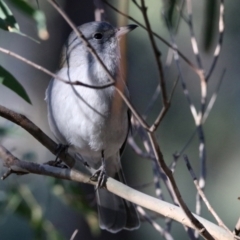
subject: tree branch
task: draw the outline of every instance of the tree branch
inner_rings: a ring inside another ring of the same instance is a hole
[[[28,132],[44,146],[48,149],[55,155],[56,155],[57,146],[59,146],[50,138],[39,128],[36,125],[23,115],[15,112],[6,108],[6,107],[0,105],[0,116],[5,118],[12,122],[13,122],[25,129]],[[58,156],[71,168],[75,165],[75,161],[70,155],[63,152]]]
[[[150,196],[133,189],[109,177],[106,182],[106,188],[111,192],[125,199],[150,210],[158,213],[166,217],[172,218],[182,224],[191,228],[195,228],[191,221],[186,217],[181,208],[178,207]],[[16,171],[32,173],[64,179],[79,182],[92,184],[96,184],[90,180],[89,176],[83,174],[75,170],[71,169],[64,169],[50,166],[43,164],[39,164],[23,161],[20,160],[11,154],[10,152],[0,145],[0,156],[5,166]],[[233,239],[233,236],[228,233],[225,229],[221,228],[214,224],[196,215],[194,215],[195,218],[202,222],[215,239],[222,240],[226,240]]]

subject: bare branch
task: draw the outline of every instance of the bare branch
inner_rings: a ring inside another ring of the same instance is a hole
[[[218,43],[216,47],[214,52],[214,56],[213,61],[209,70],[209,71],[206,76],[206,81],[208,81],[211,76],[212,73],[215,67],[221,51],[223,39],[225,27],[224,18],[224,0],[221,0],[220,5],[219,22],[219,36]]]
[[[219,90],[224,77],[226,72],[226,69],[224,69],[221,76],[219,81],[218,83],[215,91],[211,97],[210,102],[209,100],[208,106],[207,106],[203,116],[202,123],[204,123],[208,117],[212,109],[218,95]]]
[[[191,36],[191,41],[193,52],[196,58],[198,66],[199,69],[203,71],[203,67],[201,58],[199,52],[199,50],[197,42],[195,35],[193,24],[192,17],[192,0],[187,0],[187,7],[188,17],[187,21],[186,21],[189,26],[189,28]]]
[[[151,224],[155,230],[161,234],[161,236],[162,236],[167,240],[173,240],[173,238],[171,234],[167,231],[162,228],[157,222],[151,219],[151,217],[149,217],[142,207],[138,206],[137,205],[137,209],[138,211],[144,219],[145,220]]]
[[[57,178],[75,181],[86,183],[89,183],[94,184],[96,183],[90,181],[90,177],[84,174],[72,169],[66,169],[54,167],[50,166],[46,164],[39,164],[31,162],[28,162],[20,160],[14,156],[6,149],[2,146],[0,144],[0,157],[3,161],[4,162],[4,166],[13,171],[13,173],[31,173],[43,175],[50,176]]]
[[[200,120],[196,109],[192,102],[189,92],[187,88],[186,81],[184,79],[181,69],[180,65],[179,56],[177,52],[178,51],[174,51],[174,59],[176,63],[178,69],[179,75],[181,81],[182,89],[183,87],[183,92],[188,102],[190,109],[190,110],[192,114],[196,125],[199,125]],[[170,28],[169,25],[167,18],[166,19],[165,17],[166,21],[170,35],[171,39],[172,42],[175,47],[176,49],[177,47],[174,37]]]
[[[58,145],[51,139],[39,128],[32,122],[22,114],[19,114],[0,105],[0,116],[5,118],[12,122],[13,122],[25,129],[28,132],[35,138],[44,146],[50,150],[54,155],[56,154],[56,150]],[[75,164],[75,160],[68,154],[62,153],[61,152],[59,156],[71,169]]]
[[[207,207],[209,211],[213,216],[218,223],[219,226],[222,227],[231,234],[233,234],[232,233],[220,218],[210,204],[201,188],[200,187],[198,183],[197,177],[196,176],[192,168],[188,158],[187,155],[185,155],[183,156],[186,163],[188,169],[191,175],[195,186],[197,190],[203,201]]]
[[[153,147],[154,153],[158,163],[160,166],[164,171],[168,177],[169,181],[170,181],[173,188],[175,194],[176,194],[179,204],[184,212],[191,222],[195,228],[203,237],[207,239],[214,240],[213,236],[212,236],[200,221],[199,222],[190,211],[185,203],[182,198],[179,190],[177,186],[174,178],[172,173],[168,167],[167,166],[163,158],[163,156],[158,145],[156,140],[154,134],[149,132],[148,135],[150,139],[151,143]]]
[[[0,52],[4,53],[13,57],[35,68],[58,80],[63,82],[67,84],[73,85],[77,85],[86,87],[96,89],[103,89],[114,85],[114,83],[110,83],[98,86],[91,85],[83,83],[77,80],[71,82],[62,78],[55,74],[43,67],[37,64],[36,64],[29,60],[13,52],[6,49],[0,47]]]
[[[129,187],[109,177],[106,182],[106,188],[111,192],[123,198],[136,204],[158,213],[162,215],[173,219],[191,228],[196,228],[188,218],[187,219],[181,209],[178,207],[163,201],[157,199],[140,192]],[[6,166],[9,168],[22,171],[49,176],[53,176],[58,178],[80,182],[92,184],[97,184],[89,180],[89,176],[83,174],[75,170],[71,169],[64,169],[42,164],[42,165],[34,163],[22,161],[18,159],[5,149],[4,147],[0,146],[0,157]],[[221,240],[225,240],[232,239],[232,235],[230,235],[227,231],[208,221],[200,217],[195,215],[198,220],[204,223],[208,230],[213,235],[215,239]],[[204,232],[207,231],[203,228]]]
[[[165,111],[167,111],[168,107],[166,106],[168,105],[167,100],[167,96],[166,85],[164,77],[163,69],[160,57],[161,57],[161,53],[157,47],[156,42],[155,42],[151,27],[148,17],[147,12],[147,8],[144,0],[141,0],[141,5],[140,9],[142,13],[145,23],[149,37],[150,41],[154,53],[156,64],[157,62],[157,67],[159,75],[159,81],[161,89],[162,94],[162,98],[163,108],[166,109]]]
[[[73,233],[70,239],[70,240],[74,240],[78,232],[78,229],[76,229]]]
[[[178,78],[175,82],[172,90],[170,94],[170,96],[166,103],[167,104],[163,107],[155,121],[150,128],[150,132],[154,132],[158,127],[161,122],[166,114],[170,106],[172,98],[178,82],[179,78],[178,76]]]
[[[179,55],[198,75],[200,71],[185,55],[182,52],[173,45],[167,41],[155,32],[152,32],[152,34],[160,40],[166,45],[178,53]],[[142,24],[138,21],[132,17],[120,11],[108,2],[105,0],[103,0],[103,2],[115,11],[122,15],[126,17],[130,20],[132,21],[143,28],[143,29],[147,30],[147,28]]]

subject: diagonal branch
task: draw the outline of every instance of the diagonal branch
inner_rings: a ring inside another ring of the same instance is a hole
[[[77,80],[69,82],[69,81],[62,78],[55,74],[43,67],[13,52],[6,49],[0,47],[0,52],[4,53],[13,57],[35,68],[54,78],[67,84],[73,85],[77,85],[86,87],[96,89],[103,89],[114,85],[114,83],[110,83],[102,85],[97,86],[95,85],[91,85],[84,83],[81,82]]]
[[[44,146],[50,150],[54,155],[56,154],[56,150],[58,145],[50,138],[39,128],[32,122],[29,119],[23,115],[15,112],[0,105],[0,116],[5,118],[14,123],[22,127],[41,143]],[[66,154],[63,151],[59,156],[71,169],[75,164],[75,160],[68,154]]]
[[[212,236],[203,224],[192,214],[183,200],[181,195],[171,171],[167,166],[163,158],[163,156],[160,149],[155,137],[154,134],[149,132],[148,135],[150,140],[153,147],[154,153],[158,163],[160,167],[161,167],[168,177],[169,181],[170,181],[179,203],[179,204],[189,220],[190,220],[196,230],[205,238],[209,240],[214,240],[213,236]]]
[[[152,34],[156,37],[166,45],[172,49],[172,50],[176,51],[181,58],[198,74],[200,73],[200,71],[197,66],[194,65],[180,50],[163,38],[158,34],[156,32],[152,31]],[[118,13],[124,16],[144,29],[147,30],[147,28],[142,24],[138,21],[132,17],[120,11],[108,2],[105,0],[102,1],[112,9]]]
[[[212,73],[216,65],[217,61],[218,61],[222,46],[224,33],[225,28],[224,17],[224,0],[221,0],[220,4],[219,23],[219,36],[218,43],[215,49],[212,63],[208,73],[206,75],[206,81],[208,81],[211,76]]]
[[[141,4],[140,9],[142,13],[146,26],[150,41],[154,53],[156,64],[157,62],[157,68],[159,73],[160,81],[160,85],[162,93],[162,97],[163,107],[166,108],[168,104],[167,98],[166,85],[164,77],[162,64],[160,59],[161,55],[161,54],[158,48],[154,39],[153,34],[150,23],[148,17],[147,12],[147,8],[144,0],[141,0]]]
[[[196,228],[189,219],[185,217],[185,215],[179,207],[173,205],[142,193],[127,186],[109,177],[106,182],[106,188],[111,192],[125,199],[150,210],[173,219],[191,228]],[[52,176],[58,178],[63,179],[92,184],[97,184],[89,180],[89,176],[83,174],[75,170],[71,169],[63,169],[42,164],[43,165],[29,162],[21,161],[0,145],[0,158],[3,162],[5,166],[9,168],[21,171],[43,175],[48,176]],[[208,230],[214,237],[216,239],[220,240],[224,240],[233,239],[231,235],[224,229],[196,215],[195,216],[198,220],[204,223]]]
[[[184,155],[183,157],[184,159],[189,172],[190,172],[192,178],[195,186],[198,192],[205,204],[209,211],[213,216],[220,226],[222,227],[231,234],[233,233],[231,232],[220,218],[209,202],[204,193],[201,187],[199,186],[197,178],[193,170],[187,155]]]

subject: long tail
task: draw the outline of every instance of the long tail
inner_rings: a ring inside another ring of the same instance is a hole
[[[139,218],[134,204],[119,197],[110,192],[105,189],[97,189],[97,200],[99,219],[100,228],[115,233],[120,231],[124,229],[131,230],[137,229],[140,225]],[[116,179],[124,183],[125,183],[125,179],[123,173],[121,169],[119,169]]]

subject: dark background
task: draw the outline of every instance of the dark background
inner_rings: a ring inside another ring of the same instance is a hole
[[[223,46],[219,61],[210,82],[208,92],[210,96],[214,91],[224,68],[227,69],[216,103],[209,117],[204,126],[207,150],[207,169],[206,194],[213,207],[229,228],[233,229],[239,216],[239,179],[240,131],[239,127],[240,117],[239,105],[240,87],[239,81],[240,69],[239,65],[240,47],[240,23],[239,19],[240,5],[226,0],[226,27]],[[28,188],[41,208],[41,213],[50,223],[46,228],[51,226],[62,234],[63,239],[69,239],[75,229],[80,229],[75,239],[162,239],[156,231],[147,223],[143,223],[138,231],[130,232],[124,231],[119,234],[113,235],[103,231],[96,231],[91,233],[88,226],[84,220],[84,214],[66,203],[61,196],[61,183],[53,188],[52,179],[42,176],[30,175],[28,176],[11,176],[0,184],[0,202],[1,204],[9,193],[9,189],[23,185]],[[3,86],[0,87],[0,100],[1,104],[27,116],[46,133],[52,137],[47,122],[45,98],[45,90],[50,79],[48,76],[9,56],[0,54],[0,64],[13,74],[24,86],[32,101],[32,105],[27,104],[14,93]],[[143,113],[158,83],[158,77],[152,51],[147,34],[143,29],[138,28],[127,36],[127,64],[128,68],[127,77],[132,102],[139,112]],[[43,41],[39,44],[15,34],[0,31],[0,43],[1,47],[11,50],[53,71],[57,69],[61,48],[71,29],[51,6],[44,1],[39,1],[40,7],[46,14],[50,37],[47,41]],[[182,149],[194,130],[195,125],[185,98],[179,83],[173,98],[171,107],[157,133],[158,138],[165,160],[169,165],[172,161],[172,154]],[[12,127],[7,137],[1,138],[1,143],[20,158],[29,156],[37,162],[43,162],[53,159],[52,155],[32,137],[23,130],[0,118],[0,126]],[[12,198],[0,216],[0,233],[1,239],[36,239],[34,233],[28,220],[34,216],[24,217],[16,213],[13,206],[17,203]],[[151,163],[144,159],[137,157],[128,146],[123,157],[124,168],[129,184],[136,186],[152,181]],[[193,14],[196,35],[202,55],[204,67],[209,68],[217,38],[217,23],[212,46],[207,53],[203,47],[205,17],[206,17],[205,1],[194,1]],[[59,2],[76,25],[94,20],[94,9],[93,2],[88,0],[70,0]],[[174,174],[183,198],[191,209],[195,211],[195,197],[196,191],[183,161],[181,159]],[[169,41],[169,35],[161,16],[161,4],[155,0],[149,0],[145,3],[150,7],[148,11],[153,29]],[[185,23],[181,22],[179,31],[176,39],[180,50],[194,62],[195,60],[191,47],[189,30]],[[182,63],[183,72],[191,95],[198,108],[200,94],[199,79],[186,64]],[[37,38],[35,23],[9,4],[23,32]],[[198,149],[198,140],[196,137],[185,152],[189,157],[196,174],[199,174]],[[171,67],[165,73],[169,92],[178,75],[174,62]],[[180,224],[174,223],[172,232],[176,239],[187,239],[186,233]],[[151,123],[161,108],[161,103],[159,99],[150,114],[148,119]],[[78,185],[87,195],[86,199],[94,203],[92,189],[84,185]],[[130,14],[143,23],[142,16],[133,4],[130,4]],[[111,11],[107,11],[108,17],[113,25],[117,25],[117,15]],[[168,49],[163,43],[158,42],[164,63]],[[204,206],[202,216],[215,222]],[[140,190],[153,195],[155,190],[152,186]],[[164,220],[159,216],[159,223],[163,224]],[[167,200],[170,199],[163,188]],[[120,1],[110,1],[116,4]],[[68,188],[70,183],[64,183]],[[94,213],[92,221],[96,219]]]

